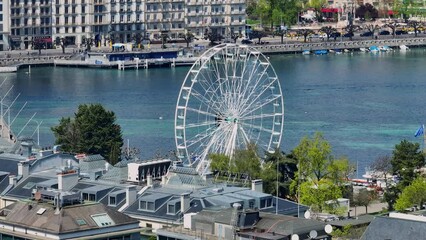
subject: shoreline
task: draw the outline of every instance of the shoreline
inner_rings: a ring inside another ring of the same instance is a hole
[[[13,63],[9,65],[0,67],[0,73],[7,73],[16,72],[24,67],[53,66],[93,68],[113,69],[124,70],[129,68],[133,69],[157,67],[167,67],[190,66],[195,62],[198,57],[188,57],[166,58],[146,59],[123,61],[113,61],[102,64],[98,64],[95,62],[83,60],[75,60],[75,57],[80,55],[73,52],[74,53],[62,54],[54,56],[50,55],[41,55],[26,57],[13,58],[5,60]],[[360,48],[368,48],[371,46],[387,46],[393,48],[403,45],[417,48],[426,47],[426,37],[411,37],[413,38],[393,39],[378,39],[343,41],[331,41],[290,43],[263,45],[247,45],[250,47],[266,55],[285,54],[299,54],[305,51],[327,50],[350,51],[359,51]],[[137,54],[143,52],[123,52],[126,54]],[[101,52],[89,52],[92,53],[103,53]],[[112,52],[105,52],[106,55]]]

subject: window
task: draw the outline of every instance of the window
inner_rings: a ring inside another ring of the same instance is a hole
[[[175,205],[171,205],[173,204],[169,205],[168,206],[168,214],[175,214]]]
[[[148,202],[147,206],[147,210],[151,210],[154,211],[155,210],[154,203],[155,202]]]
[[[140,205],[139,208],[141,209],[145,209],[143,210],[147,209],[147,205],[146,201],[140,201]]]
[[[95,194],[89,194],[89,201],[96,201],[96,199]]]
[[[109,205],[114,205],[115,207],[116,203],[116,197],[114,197],[110,196],[109,199]]]

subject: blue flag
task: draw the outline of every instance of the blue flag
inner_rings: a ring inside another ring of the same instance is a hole
[[[420,125],[422,126],[416,131],[414,136],[416,137],[420,136],[424,134],[424,125]]]

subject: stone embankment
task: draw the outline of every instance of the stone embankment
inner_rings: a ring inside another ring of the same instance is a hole
[[[323,41],[319,42],[297,43],[286,44],[264,45],[258,45],[253,47],[264,54],[295,53],[302,52],[306,50],[312,51],[319,50],[342,50],[346,49],[351,50],[357,50],[361,48],[368,48],[371,46],[381,46],[398,47],[404,45],[410,47],[421,47],[426,46],[426,37],[418,37],[414,38],[394,39],[385,39],[379,40],[373,39],[367,40],[345,41]]]

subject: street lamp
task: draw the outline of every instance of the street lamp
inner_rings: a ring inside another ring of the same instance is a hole
[[[35,130],[31,136],[31,137],[34,136],[34,135],[37,131],[37,145],[40,146],[40,125],[41,125],[43,121],[40,121],[40,122],[36,120],[33,119],[31,120],[37,123],[37,126]]]

